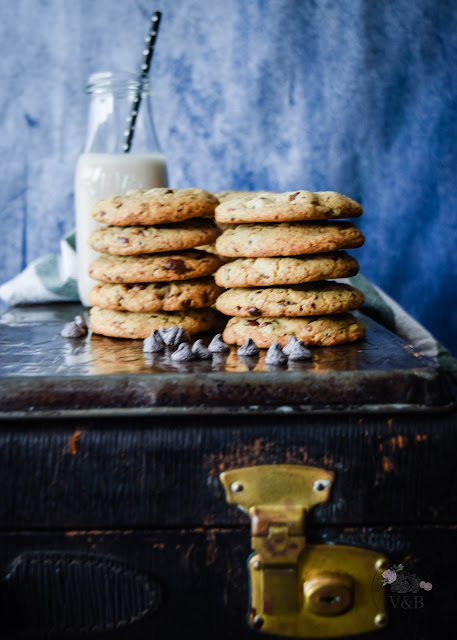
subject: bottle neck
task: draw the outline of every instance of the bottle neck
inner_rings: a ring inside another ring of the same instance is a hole
[[[161,150],[154,127],[152,97],[150,93],[140,93],[140,102],[137,101],[137,94],[131,91],[116,92],[105,89],[92,92],[91,95],[85,151],[87,153],[99,153],[120,154],[126,151],[126,140],[130,140],[128,152],[134,154],[160,154]],[[132,134],[132,114],[134,125]]]

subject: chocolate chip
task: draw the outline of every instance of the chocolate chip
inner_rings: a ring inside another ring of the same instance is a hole
[[[80,316],[76,316],[74,320],[66,324],[65,325],[61,332],[61,336],[68,338],[79,338],[87,335],[88,329],[84,319]]]
[[[179,275],[181,275],[187,272],[188,270],[185,265],[185,264],[182,260],[176,259],[171,259],[171,258],[165,261],[164,267],[165,269],[173,271]]]
[[[167,189],[165,192],[164,190],[164,194],[169,194],[175,192],[171,189]]]
[[[248,338],[245,342],[237,351],[238,355],[242,357],[250,357],[255,356],[259,354],[259,350],[256,345],[252,339]]]
[[[119,208],[123,206],[123,203],[118,203],[120,204],[116,205],[116,208]]]
[[[297,192],[295,193],[290,195],[289,197],[289,201],[294,201],[299,194],[301,192]]]
[[[271,322],[265,322],[261,324],[261,327],[267,326],[271,324]]]
[[[123,244],[127,244],[129,243],[129,239],[125,237],[121,236],[120,235],[117,239],[117,242]]]
[[[192,351],[194,355],[197,359],[211,359],[211,353],[204,345],[202,340],[198,339],[194,344],[192,347]]]
[[[256,307],[252,307],[245,310],[252,316],[257,316],[261,315],[261,311],[257,308]]]
[[[259,322],[256,320],[248,320],[247,323],[247,325],[252,326],[259,326]]]
[[[291,360],[307,360],[312,358],[312,353],[307,349],[302,341],[296,341],[292,346],[290,350],[287,354]]]
[[[73,321],[77,326],[82,328],[83,329],[87,330],[88,328],[86,321],[84,317],[80,315],[76,315]]]
[[[181,343],[178,347],[178,349],[171,354],[170,358],[174,361],[187,361],[195,359],[195,355],[190,348],[189,344],[185,343]]]
[[[150,353],[159,352],[163,351],[165,347],[165,343],[162,339],[158,330],[153,330],[149,336],[144,340],[143,345],[143,352]]]
[[[208,346],[209,352],[217,354],[218,353],[222,353],[230,351],[230,347],[224,342],[222,338],[222,334],[219,333],[215,335]]]
[[[189,299],[185,300],[184,300],[182,304],[182,308],[187,310],[190,309],[191,305],[192,305],[192,301]]]
[[[103,217],[104,216],[106,216],[106,212],[102,211],[98,214]]]
[[[141,236],[145,236],[146,234],[144,230],[145,229],[141,229],[137,230],[136,234]]]

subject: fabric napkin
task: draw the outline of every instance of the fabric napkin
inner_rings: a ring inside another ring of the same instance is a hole
[[[44,303],[62,301],[75,301],[79,300],[77,284],[76,235],[74,230],[60,241],[60,254],[49,254],[34,261],[17,276],[0,286],[0,298],[11,305],[37,303]]]
[[[60,254],[50,254],[33,262],[17,276],[0,286],[0,298],[10,305],[64,301],[79,301],[77,286],[76,240],[74,231],[61,240]],[[365,313],[412,345],[418,351],[438,362],[445,369],[457,375],[457,361],[443,345],[433,337],[431,333],[415,320],[396,302],[381,289],[359,273],[356,277],[347,279],[351,284],[361,290],[365,296],[365,302],[362,309]]]

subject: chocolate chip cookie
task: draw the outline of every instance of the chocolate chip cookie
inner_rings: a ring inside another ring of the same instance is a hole
[[[263,191],[250,191],[230,190],[224,191],[214,192],[215,197],[217,198],[220,203],[225,202],[229,200],[232,200],[247,197],[252,197],[264,193]]]
[[[234,317],[230,319],[223,333],[223,338],[226,343],[242,346],[247,338],[251,338],[259,348],[268,348],[275,342],[279,342],[282,347],[286,346],[292,335],[307,345],[330,346],[355,341],[362,338],[365,334],[365,328],[361,320],[348,313],[339,315],[315,316],[295,318],[277,317],[248,318]]]
[[[111,337],[134,339],[146,339],[153,330],[180,326],[192,335],[207,331],[215,324],[215,312],[211,309],[200,309],[178,312],[132,313],[128,311],[116,311],[100,308],[96,306],[90,309],[90,329],[95,333]]]
[[[96,280],[111,283],[137,283],[168,282],[178,280],[187,280],[210,275],[220,267],[223,262],[217,255],[195,250],[190,250],[179,252],[169,252],[129,256],[115,256],[106,254],[101,256],[92,262],[89,268],[89,276]]]
[[[97,202],[92,210],[92,215],[97,221],[110,225],[130,226],[135,225],[151,225],[177,222],[191,218],[212,216],[219,201],[214,195],[203,190],[195,188],[181,189],[154,188],[146,191],[142,190],[130,191],[123,195],[119,195],[109,199]]]
[[[152,226],[104,226],[93,231],[90,236],[89,243],[94,250],[104,253],[116,255],[129,255],[190,249],[198,246],[213,243],[221,232],[213,220],[208,218],[196,218],[176,223]]]
[[[341,313],[354,310],[363,305],[364,297],[362,292],[350,285],[333,282],[319,282],[285,287],[263,288],[232,288],[221,294],[216,301],[216,308],[223,313],[230,316],[246,317],[271,316],[277,317],[281,316],[290,317]]]
[[[215,275],[216,283],[222,287],[251,287],[281,285],[290,285],[327,279],[352,277],[358,273],[359,267],[357,260],[343,251],[319,254],[278,258],[255,258],[237,259],[219,268]]]
[[[218,296],[223,290],[215,284],[214,279],[210,277],[166,283],[115,284],[105,283],[96,285],[89,293],[89,301],[91,305],[113,310],[124,310],[132,312],[177,311],[181,311],[212,306]]]
[[[362,207],[355,201],[334,191],[312,192],[304,190],[281,193],[265,192],[240,195],[222,199],[219,197],[220,203],[216,209],[215,216],[217,221],[223,223],[290,222],[308,220],[322,220],[340,218],[351,218],[360,216],[363,212]]]
[[[245,224],[234,226],[225,230],[221,236],[216,240],[216,249],[222,256],[233,257],[267,257],[294,256],[302,254],[308,254],[360,247],[364,242],[364,236],[356,226],[349,222],[343,221],[323,222],[312,222]]]

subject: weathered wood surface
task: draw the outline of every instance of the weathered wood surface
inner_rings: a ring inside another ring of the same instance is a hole
[[[201,414],[207,411],[229,413],[240,411],[255,413],[289,410],[299,413],[317,411],[437,411],[450,408],[453,400],[445,374],[429,359],[414,351],[412,347],[369,318],[364,318],[367,328],[366,339],[352,344],[314,348],[312,361],[289,363],[287,368],[270,367],[264,363],[265,349],[258,358],[239,360],[234,347],[227,357],[177,364],[170,360],[169,354],[143,354],[141,340],[121,340],[92,335],[79,339],[67,339],[60,336],[61,327],[84,309],[72,303],[31,307],[15,307],[5,312],[0,318],[0,415],[58,415],[118,412],[192,412]]]
[[[336,477],[329,502],[315,508],[308,517],[311,523],[349,525],[443,523],[457,523],[457,467],[454,453],[457,449],[456,416],[325,416],[239,417],[151,418],[55,421],[22,421],[2,422],[0,432],[0,485],[3,491],[0,506],[0,529],[40,528],[116,528],[208,526],[226,527],[247,524],[247,516],[226,502],[219,475],[224,470],[263,464],[307,464],[333,470]]]
[[[163,591],[163,605],[150,618],[118,633],[114,632],[107,637],[135,640],[154,638],[173,640],[182,637],[252,640],[262,637],[247,627],[248,593],[246,561],[251,549],[248,529],[225,530],[200,528],[191,530],[129,531],[88,531],[4,533],[0,535],[0,561],[5,574],[16,557],[23,552],[56,549],[62,552],[88,551],[126,561],[141,573],[149,573],[159,581]],[[356,637],[360,640],[368,640],[375,637],[384,640],[447,640],[455,638],[454,626],[457,562],[455,551],[455,530],[430,527],[383,527],[365,528],[309,528],[308,541],[315,543],[333,543],[363,546],[386,553],[393,564],[403,563],[407,571],[432,584],[433,588],[429,593],[421,589],[406,600],[388,590],[394,599],[390,604],[391,621],[387,630]],[[42,638],[36,628],[40,601],[28,602],[20,588],[14,590],[14,598],[1,582],[0,589],[10,595],[1,599],[0,633],[2,638],[8,638],[7,626],[15,628],[18,638]],[[81,582],[75,590],[74,603],[91,593]],[[30,626],[35,620],[35,628],[30,632]],[[420,596],[423,600],[414,600],[414,595]]]

